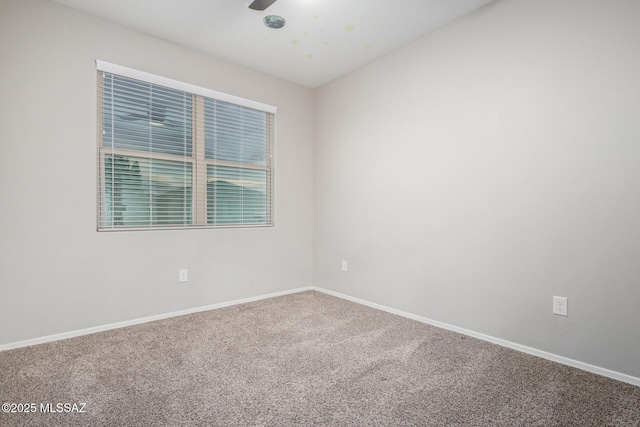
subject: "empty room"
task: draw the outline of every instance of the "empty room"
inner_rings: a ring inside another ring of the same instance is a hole
[[[640,426],[640,0],[0,0],[0,426]]]

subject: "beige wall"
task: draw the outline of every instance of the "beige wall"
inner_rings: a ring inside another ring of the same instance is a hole
[[[640,373],[640,82],[640,2],[633,0],[500,0],[316,91],[314,285],[414,314],[637,377]],[[569,318],[551,315],[552,295],[569,297]],[[349,260],[349,273],[340,273],[340,260]]]
[[[264,75],[92,17],[46,0],[0,0],[0,326],[0,344],[23,340],[312,285],[313,91]],[[96,233],[96,58],[277,106],[275,228]],[[189,268],[189,284],[177,284],[179,268]]]
[[[500,0],[374,63],[313,91],[153,38],[44,0],[0,0],[0,340],[2,344],[313,285],[637,377],[640,373],[640,285],[640,191],[640,119],[640,29],[636,26],[640,3],[634,0]],[[96,198],[96,104],[95,59],[100,59],[277,106],[276,177],[276,228],[100,233],[95,232]],[[569,318],[551,315],[551,296],[569,297]],[[177,269],[189,268],[190,283],[177,285]],[[340,260],[349,260],[349,273],[340,273]]]

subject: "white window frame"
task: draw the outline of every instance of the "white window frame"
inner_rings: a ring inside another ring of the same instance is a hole
[[[156,75],[100,60],[96,60],[96,68],[98,72],[98,118],[97,122],[98,174],[98,206],[97,227],[98,231],[120,231],[174,229],[254,227],[274,226],[274,186],[273,149],[275,137],[275,115],[277,107]],[[103,146],[102,91],[104,72],[157,85],[195,95],[192,102],[192,156],[155,153],[149,153],[133,150]],[[182,225],[105,226],[104,221],[106,215],[104,203],[100,202],[106,194],[105,181],[105,155],[116,155],[191,163],[192,177],[192,224]],[[265,165],[259,165],[212,159],[205,157],[204,119],[205,113],[204,109],[205,97],[269,113],[267,131],[266,152]],[[266,187],[267,217],[264,223],[207,224],[207,166],[224,166],[265,171],[267,178]]]

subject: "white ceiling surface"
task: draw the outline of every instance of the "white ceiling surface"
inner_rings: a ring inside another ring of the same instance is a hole
[[[60,3],[161,38],[311,88],[317,87],[410,42],[444,24],[487,4],[493,0],[279,0],[263,12],[251,10],[247,7],[251,0],[53,0]],[[262,19],[269,14],[280,15],[287,20],[283,29],[270,29],[263,25]]]

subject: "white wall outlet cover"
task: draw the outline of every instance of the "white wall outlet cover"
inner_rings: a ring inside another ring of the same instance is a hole
[[[179,281],[180,283],[187,282],[188,280],[188,270],[186,269],[180,269],[179,272]]]
[[[554,296],[553,299],[553,314],[564,316],[568,316],[568,300],[566,297]]]

